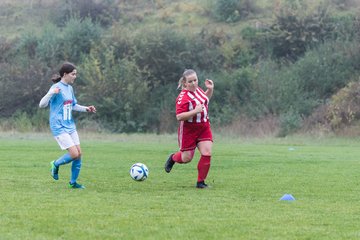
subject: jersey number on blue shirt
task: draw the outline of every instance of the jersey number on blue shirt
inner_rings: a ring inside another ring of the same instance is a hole
[[[72,101],[70,100],[66,101],[65,100],[63,107],[63,119],[64,121],[68,121],[72,119]]]

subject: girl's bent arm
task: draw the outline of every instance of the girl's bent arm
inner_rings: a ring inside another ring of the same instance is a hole
[[[194,109],[190,111],[177,114],[176,117],[178,121],[184,121],[188,120],[194,116],[198,113],[202,112],[204,106],[201,104],[197,104],[199,105],[196,105],[195,109]]]
[[[211,98],[213,94],[214,84],[212,80],[208,79],[205,80],[205,85],[207,88],[206,93],[205,91],[206,96],[210,99]]]
[[[41,108],[43,108],[47,107],[50,100],[54,93],[51,89],[50,90],[41,100],[39,104],[40,109]]]
[[[51,98],[54,94],[58,94],[60,92],[60,88],[56,87],[52,88],[50,88],[50,89],[46,95],[42,98],[39,104],[40,109],[41,108],[43,108],[47,107],[49,102]]]
[[[206,96],[210,99],[212,97],[213,93],[213,89],[207,89],[205,92]]]

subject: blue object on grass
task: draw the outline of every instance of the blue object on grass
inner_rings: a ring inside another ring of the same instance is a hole
[[[290,194],[286,194],[280,198],[280,201],[293,201],[296,199]]]

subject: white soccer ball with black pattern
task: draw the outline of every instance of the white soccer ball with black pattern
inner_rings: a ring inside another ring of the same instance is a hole
[[[149,174],[149,171],[146,165],[142,163],[136,163],[132,165],[130,169],[130,175],[133,180],[138,181],[142,181],[146,180]]]

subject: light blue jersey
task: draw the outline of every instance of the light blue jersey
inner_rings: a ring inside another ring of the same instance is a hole
[[[50,105],[50,119],[49,117],[50,128],[54,136],[57,136],[64,132],[69,134],[76,131],[75,123],[72,117],[72,109],[77,103],[73,90],[72,86],[64,83],[60,81],[52,86],[51,89],[57,87],[61,90],[58,94],[54,94],[49,101]]]

